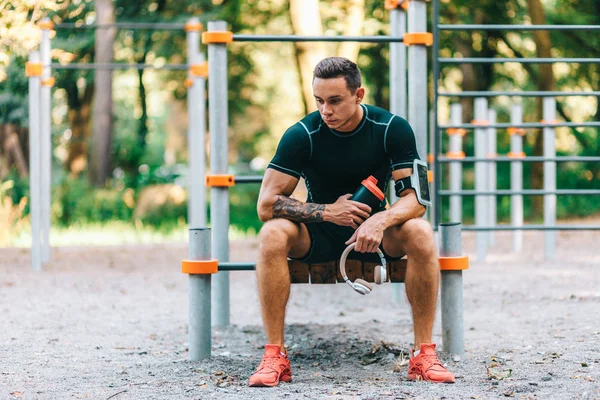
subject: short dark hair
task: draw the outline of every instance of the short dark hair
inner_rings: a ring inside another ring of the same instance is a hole
[[[355,63],[344,57],[330,57],[322,60],[315,66],[313,73],[313,78],[329,79],[333,78],[344,77],[349,90],[353,93],[359,88],[361,87],[361,73],[356,63]]]

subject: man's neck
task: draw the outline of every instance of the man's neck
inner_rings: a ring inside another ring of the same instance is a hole
[[[356,129],[363,119],[364,113],[363,106],[362,108],[361,104],[356,104],[357,110],[353,117],[340,129],[336,129],[337,131],[342,132],[351,132]]]

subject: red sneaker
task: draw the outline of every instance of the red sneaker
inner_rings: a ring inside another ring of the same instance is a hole
[[[409,361],[408,378],[410,380],[421,380],[438,383],[455,383],[455,376],[445,368],[440,361],[435,351],[436,344],[421,344],[420,352],[415,358],[414,351],[410,350],[412,356]]]
[[[268,344],[265,347],[265,352],[261,362],[256,372],[249,378],[249,386],[256,387],[273,386],[277,386],[280,381],[291,382],[292,378],[292,374],[289,359],[285,356],[281,354],[280,346],[276,345]]]

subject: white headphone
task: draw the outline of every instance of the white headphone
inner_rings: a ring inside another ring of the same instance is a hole
[[[352,243],[343,252],[340,259],[340,271],[342,276],[346,283],[352,287],[356,292],[362,295],[369,294],[372,290],[372,285],[363,279],[357,279],[353,282],[350,281],[346,273],[345,265],[348,254],[354,249],[356,243]],[[377,253],[381,260],[381,265],[376,266],[374,269],[374,282],[377,284],[381,284],[387,280],[387,266],[385,257],[382,251],[377,247]]]

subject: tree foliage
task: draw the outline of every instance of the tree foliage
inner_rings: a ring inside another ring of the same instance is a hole
[[[173,157],[166,148],[173,131],[185,131],[184,115],[170,111],[186,99],[185,71],[130,71],[115,72],[114,107],[115,124],[111,156],[112,177],[106,187],[123,191],[131,187],[136,193],[149,183],[181,181],[186,175],[187,153],[184,140],[177,141]],[[233,43],[229,48],[228,88],[230,131],[230,161],[236,173],[250,172],[249,162],[258,157],[268,158],[286,126],[301,117],[312,101],[300,84],[310,77],[310,65],[299,69],[298,47],[286,44]],[[210,0],[188,1],[145,0],[134,2],[115,0],[116,22],[184,23],[192,16],[199,17],[206,27],[208,20],[225,19],[233,32],[285,34],[306,30],[303,24],[327,34],[346,34],[389,35],[389,13],[384,11],[384,0],[360,0],[310,1],[318,6],[319,19],[294,21],[291,11],[294,0]],[[36,47],[40,35],[35,24],[45,15],[56,23],[93,24],[95,20],[94,0],[24,2],[0,0],[0,46],[4,51],[0,51],[0,123],[27,127],[27,81],[23,72],[28,53]],[[442,65],[440,83],[443,90],[535,90],[546,87],[550,78],[557,91],[599,90],[600,72],[597,64],[556,64],[550,67],[550,76],[541,64],[499,64]],[[55,171],[55,182],[62,182],[86,171],[95,84],[92,71],[53,70],[55,111],[53,137]],[[532,31],[510,31],[483,30],[443,32],[440,36],[440,57],[534,57],[539,54],[540,38]],[[185,31],[152,29],[120,29],[113,44],[117,63],[167,64],[186,62]],[[440,22],[446,24],[531,24],[534,1],[499,2],[488,0],[475,4],[465,0],[440,0]],[[386,108],[389,101],[388,45],[383,44],[362,44],[356,47],[370,103]],[[88,29],[58,29],[53,38],[53,63],[91,63],[95,61],[93,31]],[[594,0],[555,0],[541,3],[548,24],[600,24],[600,5]],[[551,57],[595,57],[600,39],[588,31],[547,31]],[[559,128],[557,142],[559,155],[599,155],[600,139],[596,128]],[[559,164],[558,188],[598,188],[600,163]],[[600,120],[600,99],[559,97],[556,104],[559,117],[567,121]],[[489,105],[498,111],[498,121],[508,121],[511,103],[520,102],[524,105],[526,121],[535,122],[541,119],[540,103],[530,98],[496,98]],[[600,208],[592,198],[569,197],[558,201],[562,215]],[[336,45],[321,47],[309,44],[301,51],[330,55],[349,52]],[[536,129],[526,135],[525,148],[527,154],[539,153],[541,138]],[[527,186],[534,188],[540,173],[526,163]],[[463,104],[463,121],[473,120],[472,100],[460,100]],[[509,152],[509,137],[501,131],[498,144],[499,153]],[[509,183],[508,170],[499,167],[498,183],[506,188]],[[352,10],[364,9],[360,26],[353,25]],[[473,136],[466,136],[465,151],[473,155]],[[500,213],[508,213],[508,206],[500,199]],[[465,186],[474,184],[467,172]],[[440,110],[448,110],[443,98]],[[164,106],[156,112],[156,103]]]

